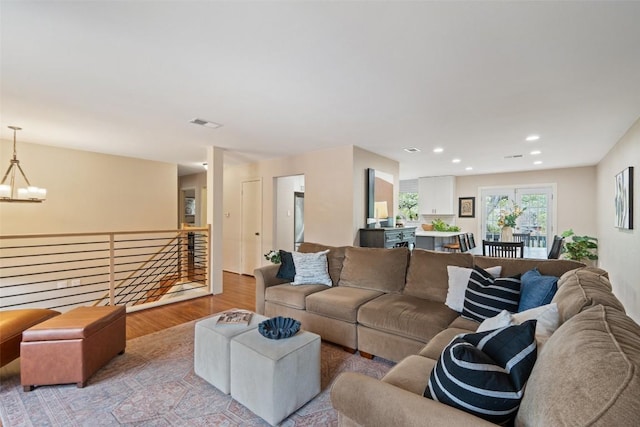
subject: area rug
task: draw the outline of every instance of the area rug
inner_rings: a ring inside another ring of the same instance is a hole
[[[161,426],[269,426],[266,422],[195,374],[193,368],[193,355],[194,321],[152,334],[128,341],[125,354],[117,357],[90,378],[86,387],[79,390],[75,385],[43,386],[27,393],[22,391],[19,375],[14,372],[0,376],[0,418],[4,427],[33,426],[103,426],[118,425]],[[326,426],[337,425],[337,414],[331,406],[329,394],[330,386],[340,372],[353,371],[380,378],[392,367],[392,362],[376,358],[369,360],[346,352],[339,347],[323,342],[321,346],[321,393],[281,423],[282,426]]]

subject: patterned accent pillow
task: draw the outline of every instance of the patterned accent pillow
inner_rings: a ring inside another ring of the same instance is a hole
[[[463,317],[481,322],[486,319],[495,316],[504,310],[514,313],[518,310],[521,283],[520,278],[520,274],[506,278],[494,278],[492,275],[481,268],[476,266],[471,274],[465,295],[464,305],[462,313]]]
[[[330,286],[332,286],[332,282],[328,272],[328,267],[327,256],[329,250],[315,253],[308,253],[292,252],[292,255],[295,267],[295,276],[293,282],[290,282],[294,285],[311,284],[320,284]]]
[[[515,417],[524,391],[524,387],[534,366],[537,356],[535,334],[536,320],[529,320],[522,324],[480,333],[462,334],[455,337],[442,353],[431,373],[428,385],[424,392],[424,396],[467,412],[497,424],[506,424]]]
[[[448,278],[448,289],[445,304],[450,308],[458,312],[462,312],[464,304],[465,293],[473,269],[449,265],[447,266]],[[492,276],[499,277],[501,272],[502,266],[494,266],[486,269]]]

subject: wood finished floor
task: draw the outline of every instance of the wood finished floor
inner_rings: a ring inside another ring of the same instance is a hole
[[[223,293],[218,295],[212,295],[181,302],[139,311],[127,314],[127,320],[126,335],[127,339],[132,339],[168,328],[232,308],[255,310],[255,278],[228,272],[223,272]]]

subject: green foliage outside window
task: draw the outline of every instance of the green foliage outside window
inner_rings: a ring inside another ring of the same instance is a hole
[[[399,212],[401,217],[410,220],[419,220],[418,205],[418,193],[399,193]]]

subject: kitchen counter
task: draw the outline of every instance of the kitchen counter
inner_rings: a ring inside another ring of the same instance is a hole
[[[421,229],[416,229],[416,236],[431,237],[437,237],[444,238],[453,237],[464,233],[463,231],[453,232],[428,231],[425,231]]]
[[[465,233],[461,231],[455,232],[424,231],[420,229],[415,231],[416,239],[415,247],[430,250],[437,250],[442,251],[444,244],[455,242],[455,237]]]

